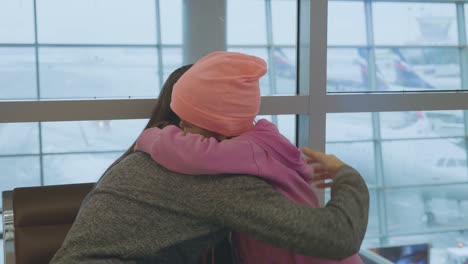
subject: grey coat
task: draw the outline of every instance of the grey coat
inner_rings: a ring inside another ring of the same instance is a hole
[[[212,245],[228,235],[232,230],[250,234],[260,240],[301,254],[324,258],[341,259],[350,256],[359,250],[367,226],[369,199],[367,187],[359,173],[346,165],[338,171],[331,193],[331,201],[323,208],[318,209],[292,203],[263,180],[254,176],[244,175],[210,175],[190,176],[174,173],[155,163],[147,154],[136,153],[129,156],[108,172],[97,186],[85,199],[76,220],[62,246],[53,259],[52,264],[97,263],[195,263],[201,254]]]

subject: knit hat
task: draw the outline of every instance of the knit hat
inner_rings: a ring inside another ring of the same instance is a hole
[[[198,127],[226,136],[237,136],[251,129],[255,118],[259,111],[260,105],[260,96],[259,79],[266,73],[267,67],[265,61],[260,58],[240,53],[232,52],[217,51],[209,54],[197,61],[188,71],[184,73],[174,86],[172,94],[171,108],[180,118]]]

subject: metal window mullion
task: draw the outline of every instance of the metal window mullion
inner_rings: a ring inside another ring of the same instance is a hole
[[[457,45],[429,45],[431,44],[425,45],[381,45],[376,44],[372,45],[330,45],[327,47],[332,48],[362,48],[360,47],[371,49],[369,48],[384,49],[398,48],[411,49],[426,49],[431,48],[431,49],[435,48],[439,49],[449,49],[458,48],[461,46]]]
[[[463,181],[446,182],[440,183],[433,183],[411,184],[402,185],[386,186],[369,186],[368,189],[371,190],[393,191],[398,190],[418,189],[425,188],[435,188],[452,187],[466,184],[467,186],[468,184],[468,180]]]
[[[77,44],[49,43],[28,44],[24,44],[18,43],[19,44],[11,43],[0,43],[0,47],[33,47],[37,46],[40,48],[155,48],[159,46],[158,44],[90,44]],[[179,47],[182,45],[176,44],[164,44],[163,47]]]
[[[230,43],[229,48],[242,49],[254,49],[263,48],[266,46],[263,44],[231,44]],[[283,44],[276,44],[273,46],[281,48],[296,48],[296,46],[295,45]]]
[[[374,2],[389,2],[402,3],[406,3],[410,2],[411,3],[436,3],[440,4],[455,3],[462,3],[467,1],[465,0],[409,0],[411,1],[405,0],[371,0]],[[346,1],[355,1],[353,0],[343,0]],[[340,1],[344,1],[342,0],[337,0]]]
[[[324,106],[328,113],[339,112],[372,112],[395,111],[418,111],[441,110],[453,110],[468,109],[468,92],[456,90],[458,91],[447,91],[435,92],[431,91],[423,92],[380,93],[365,93],[359,94],[355,93],[343,94],[337,94],[329,95],[323,99],[325,101]]]
[[[385,187],[385,176],[383,160],[382,148],[380,120],[380,113],[372,112],[372,121],[374,141],[373,144],[374,149],[375,167],[376,178],[377,182],[377,186]],[[387,217],[388,215],[386,203],[386,192],[381,189],[376,189],[377,201],[378,206],[379,232],[381,235],[380,242],[382,246],[388,242],[388,228]]]
[[[463,3],[457,3],[456,5],[457,19],[458,29],[458,33],[459,41],[461,46],[467,45],[466,26],[466,20],[465,7]]]
[[[207,0],[201,1],[183,0],[183,41],[184,45],[183,52],[183,63],[188,64],[193,63],[205,55],[213,51],[220,50],[226,50],[226,0]]]
[[[451,136],[429,137],[425,136],[419,137],[410,138],[412,137],[389,138],[380,138],[381,143],[382,142],[391,142],[398,141],[396,142],[409,141],[415,142],[420,141],[434,140],[449,139],[463,139],[466,137],[463,135],[454,135],[456,136]],[[360,143],[368,143],[374,141],[370,139],[358,139],[356,140],[341,140],[329,141],[326,143],[331,144],[341,144]]]
[[[272,13],[271,0],[265,0],[266,23],[267,37],[267,46],[268,58],[270,67],[269,67],[270,89],[270,94],[276,94],[277,92],[276,81],[276,77],[275,79],[276,73],[275,62],[273,58],[274,55],[273,50],[274,49],[273,45],[273,25],[272,27],[273,22]]]
[[[162,42],[161,23],[160,0],[155,0],[155,13],[156,33],[157,41],[156,39],[157,46],[156,44],[157,54],[158,75],[159,77],[159,85],[160,89],[162,89],[164,78],[163,66],[162,47]]]
[[[309,100],[308,115],[302,115],[298,117],[298,130],[297,137],[300,145],[306,145],[320,151],[325,151],[326,141],[326,104],[327,56],[327,30],[328,0],[300,0],[298,6],[298,49],[299,78],[298,80],[299,94],[304,95],[308,95]],[[325,194],[323,190],[317,190],[317,197],[319,197],[320,204],[324,205]]]
[[[104,100],[78,100],[50,101],[0,102],[0,113],[9,113],[6,115],[0,115],[0,123],[30,122],[49,121],[69,121],[92,120],[140,119],[148,118],[154,105],[158,100],[154,98],[146,99],[126,99]],[[308,113],[308,96],[263,96],[261,100],[260,114],[264,115],[293,114],[304,114]]]
[[[371,0],[365,0],[364,2],[367,40],[368,47],[368,56],[367,60],[368,64],[368,70],[370,90],[374,91],[378,90],[376,74],[377,72],[376,66],[375,43],[373,21],[373,8]],[[376,181],[378,186],[384,186],[385,182],[384,177],[383,163],[380,122],[380,114],[376,112],[372,112],[371,115],[373,136],[374,140],[373,143],[375,163],[375,173]],[[381,245],[387,244],[388,240],[387,209],[386,204],[386,192],[381,190],[376,190],[379,231],[380,236],[379,238]]]
[[[467,72],[468,70],[468,56],[467,37],[466,18],[465,9],[465,5],[462,3],[457,3],[457,11],[458,33],[461,47],[459,53],[460,51],[460,66],[462,89],[464,90],[468,90],[468,76]],[[465,142],[465,154],[468,160],[468,110],[463,111]],[[468,169],[467,171],[467,178],[468,176]]]
[[[461,86],[463,90],[468,90],[468,74],[466,74],[468,70],[468,63],[467,59],[468,53],[466,25],[466,20],[465,7],[463,3],[456,3],[457,19],[458,29],[459,49],[458,47],[459,53],[460,64],[461,80]]]
[[[391,94],[355,94],[322,96],[318,95],[310,96],[304,92],[303,72],[301,72],[300,83],[300,96],[262,96],[261,114],[304,114],[309,113],[316,117],[326,113],[404,111],[449,110],[468,110],[468,92],[442,93],[429,93],[415,94],[411,93]],[[5,115],[0,115],[0,123],[21,122],[56,121],[95,120],[128,119],[148,118],[148,114],[156,101],[153,97],[148,99],[77,100],[43,101],[0,101],[0,113],[9,113]],[[321,135],[313,134],[315,143],[310,144],[308,136],[301,137],[301,143],[318,147],[322,144],[318,139],[325,139],[325,125],[322,124],[323,132],[315,131]],[[326,121],[316,120],[314,126]],[[303,64],[304,59],[299,58]],[[308,126],[300,129],[308,129]]]
[[[38,30],[37,7],[37,0],[33,0],[34,32],[34,43],[35,55],[36,77],[37,99],[41,99],[40,78],[40,68],[39,57],[38,34]],[[40,185],[44,185],[44,169],[43,150],[42,131],[43,133],[42,127],[42,123],[38,121],[38,140],[39,146],[40,178]]]
[[[370,85],[370,90],[373,91],[377,90],[376,75],[376,61],[374,45],[375,45],[374,40],[373,16],[372,2],[368,0],[365,0],[364,4],[365,6],[365,14],[366,28],[366,32],[368,48],[368,56],[367,60],[368,66],[368,72],[370,79],[370,83],[367,85]]]
[[[42,154],[45,156],[56,156],[73,155],[77,155],[96,154],[119,154],[123,153],[126,149],[121,149],[123,150],[108,150],[98,151],[94,150],[88,151],[76,151],[56,152],[49,152]],[[34,155],[23,155],[26,156],[36,156]]]
[[[298,63],[298,90],[300,95],[308,96],[308,115],[299,116],[298,121],[298,141],[299,145],[309,146],[320,151],[325,151],[326,131],[326,80],[327,76],[326,72],[327,62],[327,16],[328,4],[326,0],[316,0],[312,1],[306,0],[300,0],[298,3],[298,41],[297,45]]]
[[[437,234],[441,234],[449,232],[453,232],[462,231],[468,230],[468,226],[464,226],[460,225],[462,226],[449,227],[447,228],[433,229],[418,231],[409,232],[407,231],[393,232],[391,233],[391,237],[402,237],[417,236],[424,235]],[[377,239],[381,237],[380,235],[369,235],[371,236],[366,236],[366,238],[373,239]],[[390,244],[385,244],[387,245],[381,245],[378,247],[384,247]],[[440,263],[435,263],[438,264]]]
[[[270,94],[277,94],[276,81],[276,75],[275,62],[273,58],[274,54],[273,53],[273,32],[272,19],[271,0],[265,0],[266,23],[267,37],[267,49],[269,65],[270,65],[268,73],[270,81]],[[272,115],[272,122],[278,126],[278,115]]]
[[[309,115],[310,119],[309,126],[309,145],[313,148],[321,151],[325,151],[326,133],[326,112],[327,84],[327,34],[328,0],[315,0],[310,2],[310,31],[309,42],[310,46],[309,67],[309,81],[308,85],[309,91]]]

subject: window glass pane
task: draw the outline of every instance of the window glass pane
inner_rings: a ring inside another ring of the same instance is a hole
[[[376,44],[385,45],[440,45],[457,44],[458,40],[457,31],[457,25],[456,8],[455,4],[435,3],[393,3],[377,2],[373,4],[373,10],[374,14],[373,18],[375,39]]]
[[[173,71],[182,66],[183,60],[183,53],[182,48],[163,48],[162,50],[163,64],[163,74],[164,76],[163,81],[167,80],[168,77]]]
[[[467,39],[468,37],[468,19],[466,19],[466,17],[468,14],[468,4],[465,4],[465,20],[466,26],[465,25],[466,34]]]
[[[37,99],[36,77],[35,54],[33,48],[0,48],[0,100],[31,99]]]
[[[164,44],[182,44],[182,20],[183,22],[182,13],[182,0],[162,0],[158,2],[160,6],[161,26],[161,33],[162,37],[161,42]]]
[[[468,168],[462,164],[467,160],[467,151],[465,146],[466,142],[458,145],[450,139],[428,139],[426,140],[416,139],[414,140],[398,140],[386,141],[382,143],[382,151],[385,180],[386,186],[394,186],[428,184],[438,185],[439,184],[461,182],[468,182]],[[450,165],[450,159],[456,160],[454,167]]]
[[[39,129],[37,123],[0,123],[0,155],[10,155],[33,154],[39,154]]]
[[[252,45],[254,44],[267,45],[267,37],[266,16],[265,1],[261,0],[227,0],[227,41],[228,45]]]
[[[150,48],[40,48],[40,68],[41,98],[82,98],[105,97],[140,97],[145,96],[154,98],[157,94],[159,83],[157,66],[158,61],[156,49]]]
[[[291,95],[296,94],[296,48],[277,48],[279,47],[273,49],[272,59],[274,66],[268,68],[268,74],[272,75],[275,79],[275,85],[271,87],[271,94],[287,94]]]
[[[380,232],[379,229],[379,218],[378,211],[379,207],[378,203],[379,201],[376,190],[369,190],[370,198],[370,203],[369,214],[368,225],[367,229],[366,234],[367,237],[378,236]]]
[[[239,52],[259,57],[265,60],[267,63],[269,65],[268,53],[267,49],[265,48],[231,48],[233,47],[227,49],[230,51],[237,52]],[[270,86],[270,75],[267,71],[267,73],[265,76],[260,79],[261,93],[263,95],[268,95],[272,94],[272,90]],[[271,68],[268,66],[269,70]]]
[[[329,1],[328,8],[328,45],[366,45],[366,33],[365,20],[364,5],[363,1],[355,2]]]
[[[104,120],[106,121],[52,122],[41,122],[41,140],[39,144],[38,123],[22,123],[0,124],[0,151],[0,166],[3,170],[0,190],[9,189],[21,186],[34,186],[41,185],[41,171],[43,172],[44,184],[60,184],[96,181],[110,164],[132,145],[146,124],[148,120]],[[39,151],[40,143],[42,147],[42,160]]]
[[[328,92],[352,92],[375,91],[415,91],[438,90],[457,90],[461,89],[461,75],[459,53],[458,49],[434,48],[427,48],[423,49],[413,48],[375,49],[376,62],[374,66],[375,70],[375,87],[371,87],[371,80],[372,70],[369,66],[368,48],[329,48],[327,62],[327,88]]]
[[[33,0],[2,0],[0,3],[0,43],[34,43],[34,31]]]
[[[382,138],[394,139],[395,138],[416,138],[459,137],[463,137],[465,134],[464,127],[464,116],[463,111],[422,111],[418,112],[396,112],[380,113],[381,131]]]
[[[468,229],[468,197],[465,197],[468,184],[467,147],[464,111],[423,111],[419,112],[365,113],[327,114],[327,139],[326,152],[334,154],[361,172],[371,191],[371,202],[368,233],[364,247],[386,246],[427,242],[436,235],[424,235],[422,239],[411,239],[412,234],[442,232],[448,236],[446,240],[454,244],[437,244],[434,259],[439,259],[441,252],[449,252],[448,247],[456,247],[459,236],[447,232]]]
[[[370,71],[368,65],[368,50],[365,48],[328,48],[327,67],[327,92],[359,92],[371,90],[370,83]],[[388,85],[381,79],[377,79],[377,90],[386,90]]]
[[[370,113],[347,113],[345,114],[327,114],[326,136],[327,142],[346,141],[354,141],[371,140],[373,139],[372,122],[372,117]]]
[[[122,152],[128,149],[146,125],[147,120],[103,120],[101,121],[58,122],[48,122],[42,123],[42,144],[44,153],[60,153],[94,151],[111,151]]]
[[[6,190],[11,190],[16,187],[35,186],[40,185],[40,165],[39,156],[16,156],[10,157],[0,156],[0,167],[2,170],[0,185],[0,193]]]
[[[383,82],[389,86],[387,90],[396,91],[406,91],[410,90],[414,91],[425,90],[454,90],[461,89],[460,63],[458,49],[431,48],[423,49],[397,48],[392,49],[376,49],[376,66],[377,76],[383,78]]]
[[[38,22],[38,34],[39,42],[48,43],[85,43],[100,44],[104,43],[119,44],[156,44],[156,32],[155,6],[153,0],[141,0],[137,1],[117,0],[102,0],[98,1],[92,0],[71,1],[51,0],[42,0],[37,2]]]
[[[368,186],[376,186],[377,184],[375,164],[375,159],[374,146],[372,141],[368,142],[362,142],[340,143],[326,143],[326,153],[332,153],[351,166],[357,169],[365,179]]]
[[[297,37],[297,1],[271,0],[272,20],[272,27],[273,43],[276,45],[291,45],[295,46]]]
[[[374,169],[381,155],[383,183],[387,186],[402,186],[424,184],[440,184],[460,182],[468,182],[467,154],[464,125],[461,112],[454,111],[410,112],[382,113],[376,116],[380,119],[381,127],[373,127],[369,121],[369,114],[352,114],[337,114],[327,115],[327,152],[335,153],[344,160],[357,168],[371,185],[376,183],[375,177],[378,172]],[[381,139],[371,136],[370,128],[376,132],[380,131]],[[337,143],[349,140],[350,143]]]
[[[88,182],[96,182],[101,177],[104,172],[121,154],[120,151],[116,153],[99,153],[77,154],[49,155],[44,155],[44,184],[49,185],[66,184]]]
[[[432,231],[443,231],[451,229],[468,229],[468,204],[466,194],[468,184],[459,184],[457,185],[439,186],[419,188],[410,188],[390,190],[386,191],[386,196],[389,232],[397,234],[400,233],[416,233]]]

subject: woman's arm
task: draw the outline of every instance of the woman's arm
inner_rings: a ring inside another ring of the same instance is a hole
[[[212,209],[210,215],[211,219],[221,225],[226,226],[236,231],[250,234],[258,239],[278,247],[286,248],[295,252],[316,257],[335,259],[342,259],[350,256],[358,252],[365,234],[368,219],[369,197],[367,188],[360,174],[349,166],[342,166],[336,173],[332,189],[331,199],[324,208],[313,208],[292,203],[273,190],[270,186],[260,181],[246,181],[242,185],[240,180],[232,179],[232,185],[228,181],[218,184],[216,193],[210,195]]]

